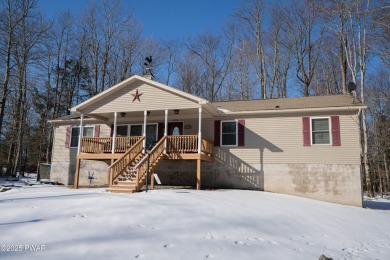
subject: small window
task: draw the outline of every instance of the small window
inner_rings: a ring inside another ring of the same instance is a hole
[[[224,146],[236,146],[237,144],[237,122],[235,121],[222,121],[221,124],[221,145]]]
[[[72,127],[71,140],[70,147],[78,147],[79,135],[80,131],[80,127]],[[88,127],[84,126],[83,129],[83,137],[93,137],[94,131],[94,127]]]
[[[329,118],[312,118],[311,122],[312,138],[312,144],[330,144],[330,129]]]

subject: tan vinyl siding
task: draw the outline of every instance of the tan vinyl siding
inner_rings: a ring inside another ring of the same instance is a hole
[[[56,128],[55,129],[55,138],[53,147],[53,151],[52,160],[55,161],[69,161],[70,155],[69,149],[74,149],[72,148],[65,148],[66,131],[67,127],[68,126],[60,126]]]
[[[65,148],[65,141],[66,137],[67,125],[63,125],[56,128],[55,129],[55,138],[53,148],[52,162],[68,162],[70,161],[71,163],[75,162],[75,157],[77,153],[77,147],[67,148]],[[110,125],[100,125],[100,132],[99,137],[109,137],[111,132],[111,128]],[[95,126],[93,125],[85,125],[88,126]]]
[[[340,124],[341,146],[321,145],[303,146],[302,125],[302,116],[298,115],[281,117],[245,118],[245,147],[223,147],[215,148],[215,157],[224,157],[228,154],[247,163],[259,165],[266,164],[291,163],[330,164],[360,164],[359,132],[357,114],[340,115]],[[213,138],[214,120],[206,120],[204,135]],[[331,116],[328,114],[324,114],[319,116]]]
[[[90,106],[83,111],[84,114],[91,113],[125,112],[137,111],[152,110],[175,109],[182,109],[199,107],[199,105],[193,101],[187,99],[174,94],[137,81],[117,91],[106,98],[95,103]],[[136,93],[136,89],[138,89],[139,94],[143,94],[139,97],[141,101],[136,100],[133,102],[134,97],[131,95]]]

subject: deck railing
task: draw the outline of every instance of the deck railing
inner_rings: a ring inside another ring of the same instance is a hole
[[[178,136],[167,136],[166,141],[166,153],[198,153],[198,135],[180,135]],[[100,137],[98,138],[82,138],[81,147],[81,153],[92,153],[96,154],[103,153],[112,153],[112,137]],[[115,153],[125,153],[143,138],[145,138],[141,136],[132,136],[128,137],[116,137],[115,148]],[[201,148],[201,153],[208,155],[213,155],[213,142],[206,138],[202,137]]]
[[[144,137],[141,137],[125,154],[110,166],[111,171],[110,172],[110,184],[111,186],[113,182],[126,168],[127,167],[132,164],[135,160],[141,153],[143,149],[143,143]]]
[[[81,152],[84,153],[112,153],[112,143],[113,137],[100,137],[92,138],[83,137],[81,143]],[[142,138],[142,136],[130,136],[126,137],[115,137],[115,153],[124,153]]]
[[[167,136],[167,150],[166,148],[167,153],[197,153],[198,151],[198,135],[182,135],[178,136]],[[206,138],[202,138],[201,148],[201,152],[205,154],[210,155],[213,153],[213,142],[210,140]]]
[[[166,137],[162,137],[152,149],[134,168],[136,171],[136,183],[137,191],[138,191],[142,188],[143,184],[143,180],[146,179],[146,178],[148,167],[152,167],[156,165],[158,161],[163,154],[164,150],[164,145]],[[148,169],[152,171],[154,170],[150,169]]]

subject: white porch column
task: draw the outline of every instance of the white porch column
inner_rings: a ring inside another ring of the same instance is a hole
[[[112,142],[112,154],[116,153],[115,152],[116,141],[117,123],[117,112],[114,112],[114,124]]]
[[[202,134],[201,130],[202,124],[202,107],[199,107],[199,120],[198,137],[198,154],[201,154],[202,142]]]
[[[168,132],[168,110],[165,110],[165,122],[164,133],[164,137],[166,137]],[[164,154],[166,154],[167,143],[167,139],[165,139],[164,148]]]
[[[81,142],[83,134],[83,124],[84,114],[81,114],[80,119],[79,135],[78,145],[77,154],[80,154],[81,148]]]
[[[146,132],[147,116],[147,112],[145,109],[144,114],[144,118],[143,131],[143,135],[144,139],[143,141],[144,153],[146,153]]]

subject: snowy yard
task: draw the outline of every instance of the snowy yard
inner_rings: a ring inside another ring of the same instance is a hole
[[[75,190],[64,187],[45,185],[15,188],[0,194],[0,243],[2,247],[0,259],[85,259],[131,259],[135,258],[150,259],[317,259],[323,254],[334,259],[390,259],[390,200],[365,202],[371,208],[360,208],[316,201],[297,197],[254,191],[232,190],[199,191],[193,190],[157,190],[130,195],[105,193],[103,189],[85,189]],[[22,250],[17,252],[9,252],[17,249]]]

